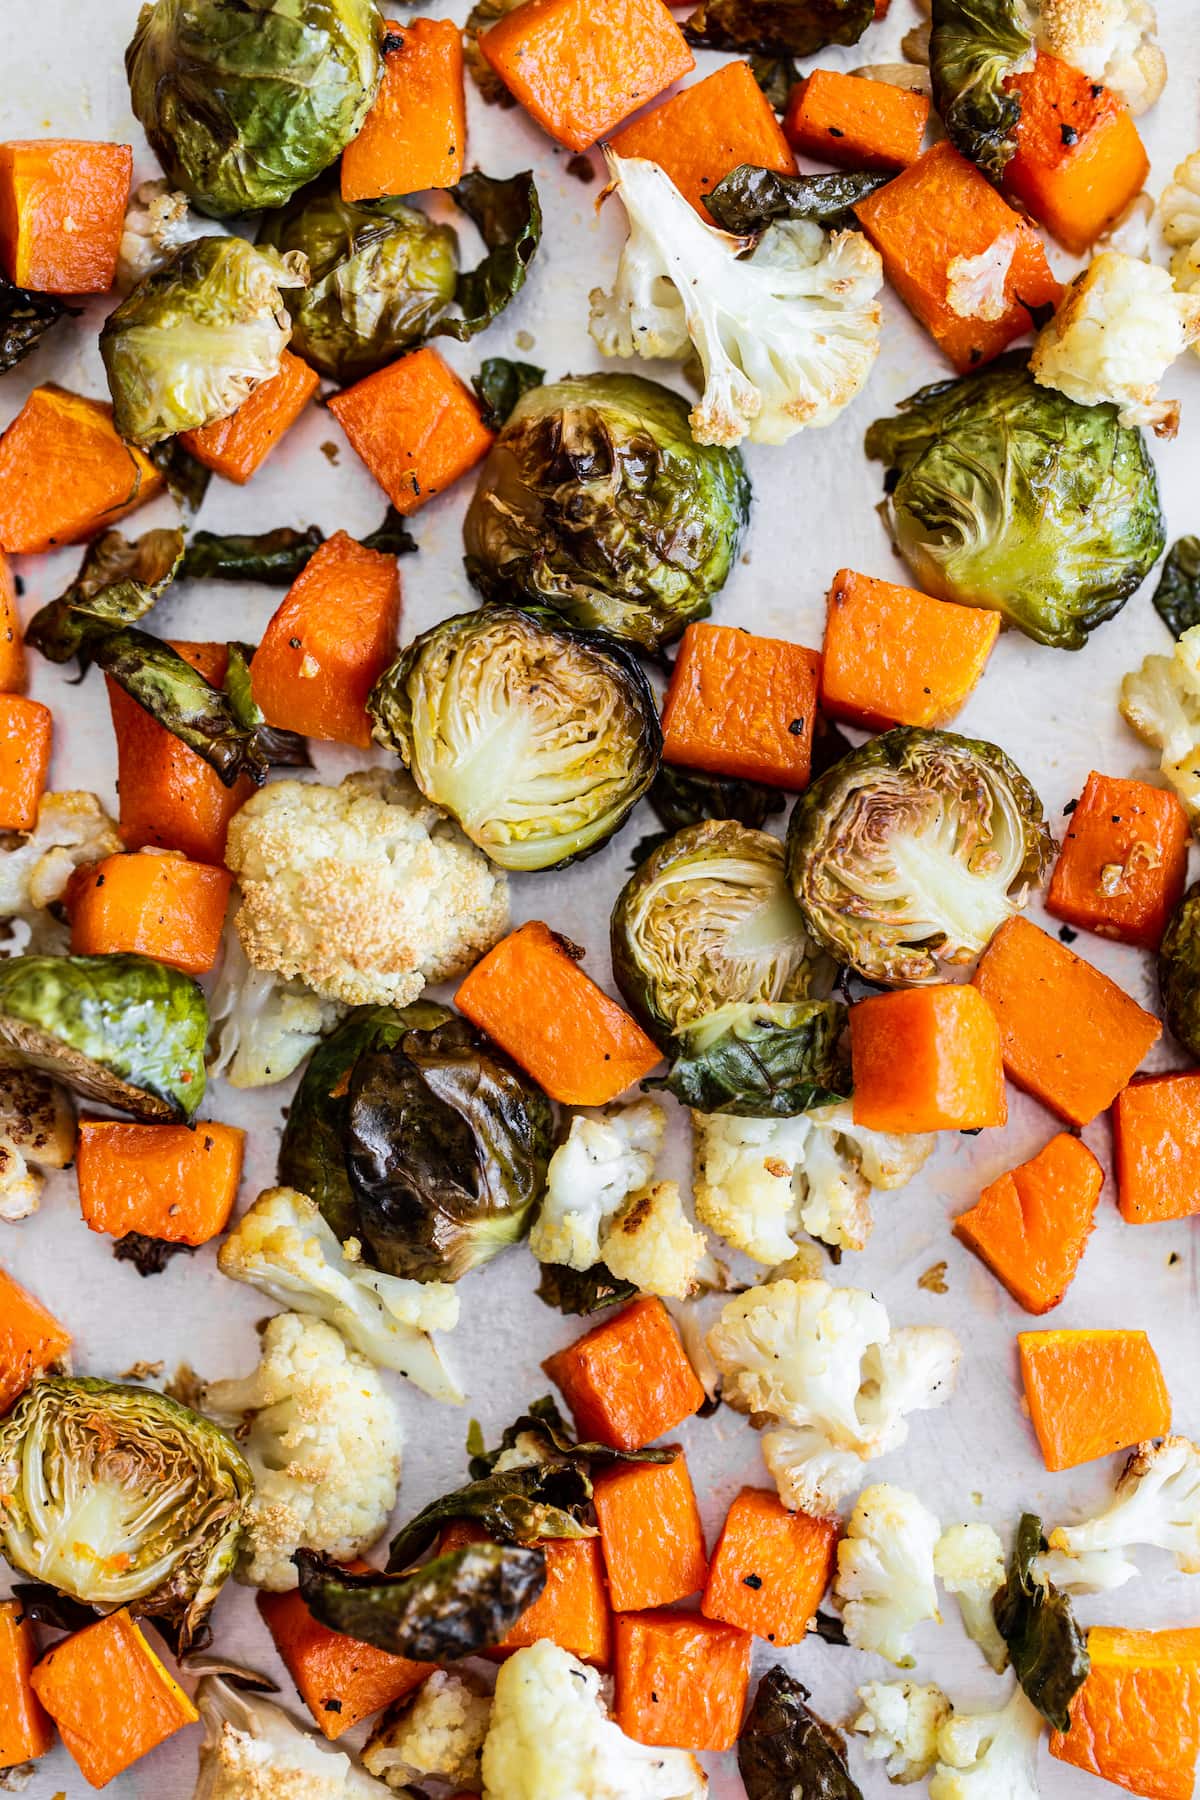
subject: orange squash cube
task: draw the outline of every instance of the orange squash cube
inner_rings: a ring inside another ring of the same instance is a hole
[[[333,1741],[377,1712],[412,1693],[437,1666],[397,1656],[325,1627],[312,1616],[297,1590],[286,1592],[259,1592],[256,1604],[299,1694],[325,1738]],[[356,1562],[348,1566],[355,1572],[367,1572],[368,1565]]]
[[[701,1608],[704,1616],[739,1628],[781,1647],[801,1643],[828,1587],[834,1571],[838,1521],[787,1510],[772,1491],[745,1486],[730,1506],[715,1550]]]
[[[645,1296],[597,1326],[543,1364],[546,1373],[563,1394],[581,1438],[624,1450],[641,1449],[697,1412],[705,1402],[705,1393],[682,1347],[679,1336],[661,1300]]]
[[[1200,1211],[1200,1072],[1188,1071],[1133,1081],[1117,1098],[1113,1114],[1114,1144],[1119,1206],[1123,1218],[1131,1225],[1187,1218]]]
[[[783,127],[791,147],[802,155],[850,169],[892,173],[917,161],[930,112],[930,100],[925,96],[876,80],[818,67],[792,89]]]
[[[31,1382],[63,1357],[71,1345],[71,1335],[37,1299],[0,1268],[0,1416],[7,1412]]]
[[[808,785],[821,659],[814,651],[792,642],[754,635],[734,627],[691,624],[683,635],[663,706],[664,759],[669,763],[799,791]]]
[[[821,706],[823,713],[869,730],[884,730],[893,725],[928,727],[946,724],[957,714],[981,676],[1000,629],[999,614],[935,599],[912,589],[843,569],[837,573],[829,592],[826,630],[821,659]]]
[[[0,831],[31,831],[37,822],[39,804],[48,779],[53,733],[52,714],[46,706],[20,695],[0,693]]]
[[[1149,949],[1157,948],[1184,889],[1191,832],[1185,811],[1174,793],[1131,779],[1110,777],[1091,772],[1069,820],[1046,902],[1048,912],[1082,929]]]
[[[114,855],[77,871],[68,888],[67,903],[71,921],[71,946],[73,954],[88,955],[127,952],[142,954],[194,974],[206,973],[216,962],[233,878],[225,869],[173,855],[140,852]]]
[[[1005,83],[1020,95],[1021,109],[1015,151],[1004,171],[1004,186],[1071,254],[1083,254],[1122,212],[1143,186],[1150,172],[1149,160],[1130,113],[1119,95],[1095,82],[1067,62],[1040,52],[1033,68]]]
[[[258,386],[232,415],[213,423],[181,434],[181,442],[191,455],[215,473],[240,485],[245,484],[269,456],[277,444],[300,416],[319,387],[319,375],[295,354],[284,350],[278,375]]]
[[[48,384],[35,389],[0,438],[0,547],[12,553],[30,554],[77,542],[113,525],[135,508],[164,492],[165,479],[141,451],[121,441],[113,426],[111,406]]]
[[[616,1464],[594,1476],[594,1501],[612,1604],[617,1611],[635,1611],[673,1604],[702,1589],[709,1575],[700,1516],[684,1453],[677,1447],[672,1461],[666,1464]]]
[[[104,1119],[80,1121],[76,1152],[76,1167],[82,1215],[90,1229],[119,1238],[132,1231],[166,1241],[198,1246],[225,1230],[235,1202],[242,1169],[245,1135],[241,1129],[203,1119],[194,1128]]]
[[[4,552],[0,549],[0,693],[17,693],[24,687],[26,674],[24,643],[17,602],[15,575]]]
[[[976,1129],[1006,1123],[1007,1107],[999,1027],[988,1003],[970,986],[947,984],[905,990],[869,997],[850,1008],[851,1057],[854,1082],[853,1115],[856,1123],[874,1130],[902,1133]]]
[[[1200,1629],[1136,1630],[1094,1626],[1087,1634],[1090,1672],[1072,1700],[1070,1731],[1050,1734],[1050,1755],[1149,1800],[1191,1800],[1200,1741]]]
[[[795,159],[772,108],[761,91],[747,63],[734,60],[635,119],[615,135],[609,146],[622,157],[656,161],[709,225],[714,223],[703,202],[725,175],[742,164],[768,168],[784,174],[795,174]]]
[[[638,1743],[697,1751],[724,1752],[734,1747],[740,1731],[749,1679],[752,1637],[736,1628],[687,1613],[653,1612],[615,1616],[615,1718],[622,1730]]]
[[[342,152],[340,181],[342,197],[349,202],[451,187],[462,177],[465,156],[466,128],[462,34],[453,20],[416,18],[407,23],[388,22],[386,29],[383,80],[361,130]]]
[[[63,1742],[91,1787],[101,1788],[184,1726],[198,1722],[199,1715],[186,1693],[170,1676],[127,1611],[122,1609],[61,1640],[37,1664],[30,1679],[38,1699],[57,1725]]]
[[[477,399],[435,351],[424,347],[406,355],[330,398],[329,409],[345,430],[350,443],[401,515],[410,515],[465,474],[487,454],[495,435],[484,422]]]
[[[1091,1232],[1104,1175],[1096,1156],[1074,1136],[1061,1132],[1033,1158],[997,1178],[983,1189],[976,1204],[954,1221],[954,1234],[983,1261],[1021,1307],[1034,1314],[1043,1314],[1060,1303],[1076,1271]]]
[[[108,292],[113,283],[132,175],[132,149],[130,145],[46,139],[0,143],[0,262],[16,286],[50,294],[77,295]]]
[[[1030,1415],[1047,1470],[1061,1471],[1170,1432],[1171,1408],[1159,1361],[1145,1333],[1137,1330],[1051,1330],[1018,1334],[1020,1365]]]
[[[33,1623],[18,1599],[0,1600],[0,1772],[39,1758],[48,1751],[53,1741],[53,1728],[49,1718],[33,1690],[31,1678],[37,1655]]]

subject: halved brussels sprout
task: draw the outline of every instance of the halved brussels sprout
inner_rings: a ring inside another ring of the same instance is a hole
[[[141,281],[108,317],[100,334],[100,349],[113,402],[115,427],[125,440],[143,447],[232,415],[255,388],[276,375],[292,331],[282,289],[305,286],[308,265],[303,257],[252,246],[239,237],[216,236],[193,241],[175,252],[161,268]]]
[[[258,240],[286,253],[301,253],[307,258],[312,284],[291,301],[292,349],[321,373],[344,383],[369,374],[427,335],[454,297],[458,265],[455,231],[395,198],[360,203],[342,200],[337,170],[297,196],[285,210],[265,217]]]
[[[848,1020],[847,1007],[835,1000],[735,1003],[706,1016],[683,1032],[667,1078],[648,1085],[665,1087],[693,1111],[755,1117],[787,1117],[846,1098],[852,1089],[848,1059],[842,1042]]]
[[[35,1381],[0,1426],[0,1550],[16,1570],[106,1612],[125,1607],[175,1627],[182,1650],[194,1639],[234,1563],[242,1531],[243,1510],[254,1484],[250,1469],[230,1437],[216,1425],[168,1397],[151,1390],[94,1379],[51,1377]]]
[[[749,513],[751,489],[738,451],[694,443],[688,422],[688,404],[677,393],[639,376],[610,373],[573,377],[532,389],[521,397],[482,467],[464,528],[467,575],[490,601],[543,602],[583,629],[602,628],[649,651],[678,637],[689,622],[706,615],[734,565]]]
[[[150,1122],[191,1119],[204,1096],[207,1007],[201,987],[181,971],[137,954],[115,953],[95,956],[24,955],[0,961],[0,1044],[83,1095]]]
[[[662,735],[652,692],[634,656],[615,640],[572,630],[516,608],[498,606],[450,617],[413,641],[377,682],[368,700],[376,740],[399,754],[425,797],[445,810],[496,865],[516,872],[556,868],[599,848],[620,826],[656,774]]]
[[[895,541],[924,592],[949,600],[996,610],[1028,636],[1057,648],[1079,649],[1093,628],[1114,615],[1150,571],[1166,543],[1155,472],[1140,430],[1119,426],[1114,405],[1083,406],[1033,381],[1023,354],[998,361],[980,374],[935,384],[902,401],[896,417],[875,421],[865,436],[866,455],[887,464],[888,517]]]
[[[334,162],[361,127],[381,81],[383,21],[376,0],[159,0],[143,7],[125,59],[133,110],[171,182],[207,214],[227,217],[285,204],[297,190]]]
[[[680,1034],[715,1011],[734,1003],[804,1000],[823,972],[824,959],[813,942],[789,890],[780,840],[727,819],[690,826],[672,836],[639,865],[617,898],[610,925],[613,973],[627,1002],[659,1044],[671,1048]]]
[[[943,731],[899,727],[851,751],[799,796],[789,823],[787,873],[810,933],[830,954],[868,980],[892,985],[944,981],[946,967],[967,963],[982,952],[1000,925],[1025,903],[1029,888],[1041,879],[1055,850],[1037,793],[1011,759],[995,744]]]

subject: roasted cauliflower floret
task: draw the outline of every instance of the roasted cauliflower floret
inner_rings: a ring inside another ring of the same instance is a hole
[[[16,932],[10,947],[13,951],[66,951],[67,936],[45,910],[61,900],[75,868],[121,852],[124,847],[113,822],[94,795],[83,790],[44,793],[39,803],[37,822],[31,832],[0,832],[0,920],[14,921]]]
[[[1003,318],[1011,303],[1007,291],[1007,283],[1013,257],[1021,243],[1020,228],[1014,227],[1002,233],[975,256],[956,255],[947,265],[947,304],[958,317],[992,321]]]
[[[645,1099],[626,1106],[614,1106],[599,1112],[580,1112],[572,1118],[569,1133],[550,1158],[545,1195],[528,1240],[533,1254],[540,1261],[585,1271],[602,1259],[601,1241],[630,1196],[650,1184],[665,1132],[664,1109]]]
[[[866,1738],[860,1749],[867,1760],[884,1762],[888,1780],[904,1785],[925,1778],[937,1758],[937,1731],[952,1711],[947,1697],[937,1686],[903,1682],[871,1682],[857,1690],[861,1709],[850,1728]]]
[[[1038,1746],[1042,1728],[1041,1717],[1017,1685],[1003,1709],[994,1713],[951,1713],[938,1729],[938,1761],[929,1788],[930,1800],[1040,1800],[1036,1772]]]
[[[320,995],[352,1005],[371,1003],[405,1005],[418,997],[426,983],[460,976],[504,934],[508,920],[506,878],[402,775],[372,768],[347,776],[338,788],[290,780],[275,781],[254,795],[230,822],[226,861],[238,879],[242,897],[235,924],[250,964],[303,982]]]
[[[1158,399],[1159,384],[1172,363],[1200,336],[1200,295],[1177,290],[1166,270],[1117,251],[1104,251],[1072,281],[1057,312],[1042,329],[1034,343],[1030,366],[1037,382],[1059,390],[1081,405],[1116,404],[1121,425],[1152,427],[1158,436],[1172,437],[1178,428],[1179,402]]]
[[[187,194],[171,189],[169,182],[161,178],[141,182],[129,201],[120,243],[114,287],[124,296],[142,279],[163,267],[175,250],[201,236],[220,235],[227,229],[221,221],[205,218],[190,209]]]
[[[28,1066],[0,1064],[0,1221],[12,1224],[38,1211],[45,1179],[42,1170],[67,1168],[74,1154],[76,1131],[74,1108],[69,1094],[46,1074]]]
[[[936,1518],[914,1493],[889,1484],[877,1484],[861,1491],[838,1546],[833,1592],[841,1606],[847,1639],[857,1648],[878,1653],[904,1669],[913,1665],[908,1633],[923,1620],[939,1621],[933,1555],[941,1529]]]
[[[481,1754],[491,1718],[491,1697],[477,1677],[467,1671],[437,1670],[424,1681],[414,1695],[389,1709],[375,1727],[362,1755],[365,1768],[392,1789],[407,1792],[407,1783],[425,1778],[442,1781],[455,1790],[478,1793],[482,1785]]]
[[[280,1082],[293,1072],[327,1032],[338,1023],[346,1011],[342,1003],[321,997],[299,981],[284,981],[275,972],[251,967],[235,928],[226,928],[219,974],[209,999],[210,1028],[209,1073],[222,1076],[234,1087],[251,1088]]]
[[[1062,1552],[1073,1561],[1099,1553],[1110,1555],[1144,1544],[1174,1553],[1180,1570],[1190,1573],[1200,1572],[1200,1448],[1183,1436],[1170,1436],[1157,1443],[1141,1443],[1127,1461],[1117,1483],[1112,1505],[1095,1517],[1073,1526],[1055,1528],[1049,1539],[1051,1553]]]
[[[602,1241],[602,1260],[617,1279],[631,1283],[644,1293],[677,1299],[684,1299],[696,1288],[707,1252],[706,1239],[689,1222],[683,1210],[678,1186],[671,1182],[659,1182],[631,1196]]]
[[[1200,625],[1191,627],[1180,636],[1170,655],[1152,654],[1122,679],[1119,705],[1122,716],[1141,740],[1160,751],[1159,767],[1168,784],[1175,791],[1194,825],[1200,817]]]
[[[992,1608],[993,1597],[1005,1579],[1005,1567],[1002,1543],[994,1528],[982,1522],[954,1525],[941,1534],[934,1553],[935,1572],[945,1589],[956,1597],[965,1630],[982,1651],[992,1668],[1000,1673],[1008,1664],[1008,1651],[996,1625]]]
[[[1190,155],[1175,168],[1174,177],[1160,196],[1158,212],[1165,242],[1172,248],[1171,273],[1177,288],[1190,293],[1200,289],[1200,149]],[[1200,353],[1200,342],[1193,343],[1193,349]]]
[[[193,1800],[390,1800],[390,1789],[360,1772],[348,1754],[295,1724],[287,1712],[261,1696],[240,1691],[211,1675],[201,1682],[195,1696],[206,1733],[199,1754],[199,1774]]]
[[[238,1439],[255,1476],[240,1571],[247,1583],[274,1591],[292,1590],[298,1583],[291,1556],[301,1547],[324,1552],[345,1563],[374,1543],[385,1530],[395,1503],[401,1464],[400,1414],[373,1366],[349,1349],[335,1328],[313,1317],[283,1312],[269,1320],[264,1330],[262,1358],[252,1376],[209,1383],[205,1393],[206,1410],[244,1423]]]
[[[611,294],[597,288],[591,295],[590,333],[604,355],[681,359],[694,350],[703,368],[704,394],[690,415],[694,436],[702,444],[783,443],[801,429],[829,424],[863,387],[880,345],[882,264],[867,238],[854,230],[828,234],[809,220],[771,225],[748,256],[746,242],[706,224],[657,163],[606,152],[610,172],[629,219],[629,232]]]
[[[1158,100],[1167,79],[1167,62],[1156,40],[1157,23],[1154,8],[1145,0],[1042,0],[1033,8],[1040,47],[1072,65],[1095,82],[1099,82],[1120,94],[1134,115],[1144,112]]]

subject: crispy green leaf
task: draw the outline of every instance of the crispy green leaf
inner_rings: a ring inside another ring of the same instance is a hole
[[[26,641],[53,663],[64,663],[77,656],[81,671],[85,671],[99,639],[126,625],[134,624],[149,612],[179,570],[185,538],[178,528],[150,530],[131,542],[116,530],[110,530],[89,544],[76,577],[62,596],[39,609],[26,629]]]
[[[809,56],[828,46],[855,44],[874,18],[874,0],[703,0],[683,26],[685,37],[695,46],[721,50],[756,51],[765,55]]]
[[[33,350],[48,330],[63,316],[78,316],[78,309],[67,305],[56,296],[36,293],[17,287],[0,271],[0,373],[4,373],[16,366]]]
[[[484,406],[486,422],[497,430],[503,425],[524,393],[541,385],[545,378],[545,370],[528,363],[497,357],[484,359],[478,374],[472,378],[472,386]]]
[[[811,220],[830,228],[855,224],[853,206],[891,179],[890,175],[866,172],[845,172],[792,176],[749,164],[741,164],[719,181],[704,202],[711,216],[722,229],[740,236],[755,234],[776,220]]]
[[[329,1560],[302,1549],[295,1554],[300,1593],[313,1616],[329,1628],[413,1661],[441,1662],[462,1659],[499,1643],[546,1586],[545,1552],[536,1548],[481,1542],[436,1558],[406,1576],[351,1575]]]
[[[955,147],[994,181],[998,181],[1015,150],[1015,135],[1021,114],[1020,97],[1005,86],[1006,79],[1031,64],[1034,45],[1023,0],[932,0],[930,63],[934,107]]]
[[[846,1098],[852,1090],[849,1063],[843,1043],[849,1012],[839,1001],[743,1004],[727,1007],[684,1033],[667,1077],[644,1082],[646,1088],[664,1087],[683,1103],[696,1111],[754,1117],[787,1117]]]
[[[752,52],[748,57],[749,66],[757,84],[774,112],[781,114],[786,110],[792,89],[799,79],[799,71],[793,58],[789,55]]]
[[[440,319],[429,335],[447,335],[464,342],[486,328],[507,306],[522,287],[541,238],[542,216],[536,185],[529,170],[507,179],[497,179],[473,170],[449,190],[454,201],[469,215],[482,237],[488,253],[475,269],[458,274],[453,311]]]
[[[539,1263],[539,1280],[536,1292],[543,1303],[568,1316],[584,1316],[636,1298],[637,1290],[633,1284],[617,1280],[601,1262],[584,1271],[577,1271],[565,1265]]]
[[[659,1464],[672,1462],[675,1452],[667,1450],[620,1451],[600,1443],[576,1441],[554,1399],[547,1395],[531,1403],[529,1410],[506,1428],[496,1450],[489,1452],[478,1442],[472,1452],[470,1474],[477,1480],[490,1473],[506,1452],[517,1449],[536,1459],[550,1462],[562,1460],[589,1468],[593,1464],[607,1465],[616,1462],[643,1462]]]
[[[417,552],[419,547],[404,518],[390,503],[380,526],[360,540],[364,546],[380,553],[398,556]]]
[[[95,647],[92,659],[139,705],[209,764],[225,786],[232,787],[242,774],[261,786],[270,768],[256,731],[241,724],[227,695],[213,686],[168,644],[133,627],[107,634]]]
[[[212,471],[188,451],[179,437],[164,438],[148,448],[146,454],[165,479],[170,494],[185,512],[192,513],[198,511],[205,497],[212,475]]]
[[[582,1516],[591,1498],[592,1486],[585,1469],[562,1459],[551,1463],[526,1465],[487,1475],[437,1499],[422,1510],[392,1540],[387,1564],[390,1572],[404,1571],[432,1548],[445,1524],[458,1520],[476,1523],[496,1541],[526,1545],[546,1540],[578,1539],[596,1535]]]
[[[220,535],[205,531],[195,532],[188,543],[179,572],[180,578],[254,581],[270,586],[288,587],[325,540],[323,532],[315,525],[302,530],[284,527],[249,535]]]
[[[1033,1565],[1038,1555],[1046,1549],[1039,1516],[1026,1512],[1019,1523],[1005,1581],[993,1599],[993,1613],[998,1630],[1008,1648],[1013,1670],[1028,1699],[1052,1727],[1064,1733],[1070,1729],[1070,1702],[1087,1677],[1090,1665],[1086,1635],[1076,1622],[1069,1597],[1049,1581],[1036,1577]]]
[[[1153,600],[1155,610],[1176,639],[1193,626],[1200,624],[1200,537],[1188,535],[1177,540],[1171,547],[1164,561]]]
[[[255,650],[254,646],[232,641],[228,646],[228,662],[223,688],[239,725],[255,735],[258,749],[271,767],[313,767],[306,738],[294,731],[269,725],[253,694],[250,666]]]
[[[634,867],[682,828],[711,819],[736,821],[751,829],[761,829],[767,817],[784,811],[785,799],[780,789],[759,783],[663,764],[659,768],[645,798],[665,829],[643,838],[634,846],[630,866]]]
[[[777,1664],[763,1675],[738,1743],[738,1765],[748,1800],[862,1800],[861,1792],[848,1771],[845,1746],[840,1734],[808,1708],[809,1690]]]

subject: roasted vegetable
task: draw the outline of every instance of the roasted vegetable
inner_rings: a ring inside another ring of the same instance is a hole
[[[449,191],[454,199],[472,220],[484,242],[488,254],[475,269],[459,274],[454,296],[456,311],[439,320],[436,333],[462,340],[470,339],[489,325],[518,293],[541,240],[542,218],[537,190],[531,173],[527,171],[507,179],[497,179],[472,170]]]
[[[999,360],[982,373],[928,386],[901,403],[897,417],[875,421],[865,436],[867,455],[886,464],[889,520],[899,550],[914,572],[919,589],[936,597],[995,609],[1028,636],[1059,648],[1080,649],[1092,629],[1115,614],[1148,573],[1165,544],[1155,471],[1139,431],[1118,425],[1113,405],[1084,407],[1034,382],[1021,355]]]
[[[723,177],[706,199],[707,210],[720,228],[737,236],[752,236],[778,220],[811,220],[829,229],[855,227],[854,204],[892,179],[889,174],[837,172],[789,176],[772,169],[742,164]]]
[[[1035,1559],[1047,1548],[1038,1516],[1026,1512],[1019,1522],[1005,1582],[993,1600],[994,1619],[1008,1650],[1013,1669],[1026,1696],[1052,1727],[1065,1733],[1071,1727],[1071,1699],[1086,1680],[1090,1664],[1085,1633],[1076,1623],[1068,1596],[1034,1569]]]
[[[465,1021],[447,1014],[431,1028],[409,1030],[392,1049],[370,1049],[356,1060],[350,1079],[345,1131],[345,1153],[361,1237],[375,1263],[387,1273],[422,1280],[457,1280],[518,1240],[529,1227],[531,1209],[542,1194],[552,1144],[554,1115],[547,1097]]]
[[[544,384],[545,370],[528,363],[497,357],[484,359],[478,375],[472,378],[472,386],[484,406],[488,423],[498,430],[506,423],[517,403],[525,393]]]
[[[255,0],[250,17],[242,0],[160,0],[143,8],[125,58],[133,109],[174,187],[183,189],[202,211],[221,218],[285,204],[301,186],[330,165],[359,130],[381,81],[383,22],[375,0]]]
[[[228,789],[244,775],[260,787],[266,778],[280,733],[264,733],[258,720],[250,723],[227,692],[212,685],[194,666],[169,644],[134,627],[124,627],[94,639],[90,655],[110,679],[179,740],[208,763]]]
[[[0,1550],[15,1569],[107,1612],[127,1605],[135,1614],[159,1619],[175,1629],[182,1649],[194,1639],[234,1563],[242,1531],[244,1508],[253,1484],[249,1468],[231,1438],[209,1420],[155,1391],[92,1379],[49,1377],[36,1381],[0,1426]]]
[[[1170,1032],[1195,1060],[1200,1061],[1200,883],[1194,883],[1186,892],[1168,925],[1159,949],[1157,971],[1165,1021]]]
[[[77,310],[55,295],[32,292],[16,286],[0,270],[0,374],[7,372],[29,355],[49,329],[63,316],[77,316]]]
[[[809,1690],[777,1664],[762,1676],[738,1743],[738,1766],[749,1800],[862,1800],[861,1791],[849,1774],[844,1741],[838,1733],[808,1707]]]
[[[1022,905],[1047,868],[1054,848],[1036,792],[1005,752],[993,744],[942,731],[900,727],[867,742],[835,764],[799,798],[788,826],[787,873],[807,928],[820,947],[870,981],[906,984],[944,980],[946,967],[970,961],[984,949],[999,926]]]
[[[874,0],[702,0],[683,28],[689,42],[699,47],[740,52],[751,50],[766,55],[807,57],[830,45],[849,45],[857,42],[876,15]]]
[[[677,832],[640,864],[618,896],[612,916],[611,941],[614,973],[623,997],[659,1043],[673,1048],[678,1034],[731,1004],[804,1000],[821,971],[820,960],[786,884],[783,848],[777,839],[730,821],[710,820]]]
[[[77,656],[82,670],[88,667],[92,644],[111,631],[137,622],[153,607],[179,570],[184,548],[184,533],[179,528],[150,530],[131,542],[116,530],[106,532],[88,546],[77,576],[61,597],[38,609],[26,630],[26,640],[51,662],[64,663]]]
[[[44,1170],[68,1168],[74,1157],[77,1131],[74,1106],[69,1095],[44,1072],[16,1063],[9,1066],[0,1062],[0,1221],[12,1224],[38,1211],[44,1184]]]
[[[219,1664],[229,1681],[207,1671],[194,1696],[206,1731],[199,1752],[198,1782],[191,1800],[247,1800],[255,1788],[273,1784],[285,1794],[289,1791],[297,1800],[388,1800],[389,1787],[364,1775],[348,1754],[298,1726],[289,1714],[254,1690],[263,1678],[247,1679],[248,1671]]]
[[[1176,540],[1169,550],[1162,566],[1157,587],[1153,597],[1154,609],[1177,640],[1190,628],[1200,623],[1200,538],[1189,535]]]
[[[184,973],[136,954],[111,954],[99,956],[20,956],[0,961],[0,1044],[85,1096],[148,1121],[191,1119],[205,1091],[204,1052],[208,1013],[202,990]]]
[[[205,531],[195,532],[188,542],[178,572],[180,578],[256,581],[268,586],[289,587],[324,541],[326,535],[314,524],[302,530],[283,526],[257,534],[217,534]],[[360,540],[365,547],[396,555],[411,553],[418,547],[399,515],[390,506],[380,527]]]
[[[617,1280],[605,1266],[600,1263],[580,1272],[562,1264],[544,1263],[539,1266],[538,1297],[543,1303],[567,1316],[585,1316],[634,1299],[638,1291],[631,1283]]]
[[[738,452],[695,444],[687,424],[687,402],[666,388],[635,375],[603,374],[569,378],[528,391],[518,402],[485,462],[464,526],[467,573],[489,601],[543,602],[583,629],[602,628],[649,651],[678,637],[690,619],[706,616],[736,561],[750,505],[750,485]]]
[[[954,146],[996,182],[1016,149],[1015,134],[1021,115],[1021,97],[1006,86],[1007,79],[1033,66],[1034,40],[1024,0],[932,0],[930,62],[934,105]]]
[[[378,681],[368,701],[376,740],[398,753],[426,798],[450,813],[468,837],[502,868],[527,871],[558,867],[600,847],[619,827],[655,775],[662,739],[651,689],[634,657],[621,643],[561,626],[512,607],[498,606],[450,617],[415,639]]]
[[[847,1009],[837,1001],[804,1001],[793,1003],[747,1002],[731,1004],[709,1014],[683,1032],[667,1078],[649,1085],[666,1087],[678,1100],[701,1113],[721,1112],[753,1117],[790,1116],[843,1099],[852,1090],[848,1060],[839,1042],[846,1027]]]
[[[413,1661],[459,1660],[498,1643],[546,1585],[545,1554],[537,1548],[481,1542],[433,1559],[405,1576],[355,1575],[308,1552],[297,1552],[301,1595],[316,1619],[329,1628]]]
[[[753,830],[761,829],[768,817],[784,811],[785,795],[781,789],[755,781],[712,774],[702,770],[674,766],[662,763],[645,797],[664,829],[635,843],[631,860],[635,867],[653,850],[660,848],[670,836],[689,826],[708,820],[731,820]]]

